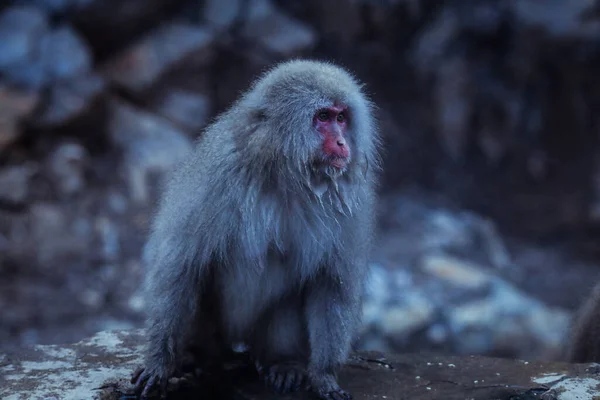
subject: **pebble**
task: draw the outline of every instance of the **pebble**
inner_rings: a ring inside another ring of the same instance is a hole
[[[49,80],[61,80],[71,78],[90,70],[93,62],[91,54],[86,43],[72,27],[68,26],[64,26],[50,32],[42,38],[41,47],[41,59],[44,69],[49,76]]]
[[[40,37],[48,27],[46,17],[42,11],[35,7],[27,6],[14,6],[6,9],[0,16],[0,58],[0,70],[4,69],[9,66],[21,63],[30,59],[37,48]]]

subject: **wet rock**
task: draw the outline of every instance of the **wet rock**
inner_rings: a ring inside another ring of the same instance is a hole
[[[96,220],[96,229],[99,233],[101,251],[104,261],[113,262],[119,260],[121,250],[119,234],[119,230],[115,223],[106,217],[101,217]]]
[[[397,340],[407,336],[433,323],[433,320],[436,309],[434,303],[423,293],[411,292],[413,293],[406,293],[402,298],[402,303],[397,305],[390,306],[383,314],[380,323],[380,330],[391,340]]]
[[[257,11],[257,15],[250,19],[245,21],[243,29],[243,35],[247,38],[254,41],[267,50],[285,56],[290,56],[301,51],[309,49],[316,44],[317,38],[317,33],[313,28],[306,24],[290,17],[278,10],[265,8],[265,10]]]
[[[440,67],[437,78],[438,82],[435,89],[435,98],[438,114],[438,130],[442,144],[449,155],[455,160],[459,160],[463,159],[468,139],[469,125],[472,109],[468,89],[470,82],[468,78],[469,73],[468,68],[465,62],[462,58],[454,58],[449,60],[445,60],[444,65]]]
[[[569,322],[569,313],[564,310],[547,306],[518,289],[513,285],[475,265],[447,255],[433,253],[424,256],[420,269],[407,270],[382,267],[372,263],[363,306],[363,329],[357,349],[372,349],[375,342],[383,345],[378,350],[395,352],[414,351],[419,348],[427,349],[438,346],[449,348],[456,354],[498,354],[520,355],[552,354],[560,348],[565,339]],[[399,279],[395,276],[400,272],[403,277]]]
[[[90,70],[93,60],[90,52],[84,39],[69,26],[63,26],[56,29],[47,31],[36,39],[38,40],[36,52],[32,54],[30,58],[6,67],[4,72],[8,80],[15,84],[26,88],[37,89],[55,82],[70,79],[81,75]]]
[[[249,20],[254,20],[268,17],[270,15],[277,10],[277,7],[274,5],[272,0],[258,0],[249,2],[249,6],[244,18],[248,21]]]
[[[154,83],[157,78],[190,55],[201,53],[206,63],[210,62],[210,45],[213,39],[213,34],[207,29],[189,24],[177,23],[170,23],[154,31],[143,39],[108,62],[105,66],[104,71],[109,80],[120,86],[132,90],[141,90]]]
[[[390,292],[395,289],[389,279],[390,272],[380,265],[376,263],[372,263],[369,267],[365,288],[365,301],[363,305],[363,328],[367,330],[378,325],[382,313],[386,309],[387,303],[394,295]]]
[[[565,3],[558,0],[547,1],[542,4],[534,0],[518,0],[509,2],[518,22],[522,24],[546,30],[549,34],[559,37],[568,37],[586,39],[597,38],[600,34],[600,22],[597,20],[584,20],[586,13],[590,11],[594,8],[593,2],[586,0],[576,0]]]
[[[27,61],[7,67],[4,71],[5,76],[8,82],[23,89],[32,90],[39,90],[50,82],[49,77],[41,61],[37,58],[31,61]]]
[[[108,196],[107,202],[110,210],[117,214],[125,214],[128,205],[127,200],[123,194],[115,192],[110,192]]]
[[[92,57],[90,52],[86,43],[72,27],[68,26],[64,26],[50,32],[42,38],[41,44],[41,60],[43,67],[52,81],[68,79],[82,74],[86,72],[91,68],[92,62]]]
[[[438,348],[460,354],[496,354],[529,356],[557,353],[565,339],[569,322],[569,311],[549,306],[533,298],[507,279],[513,269],[518,271],[520,266],[514,265],[508,256],[501,237],[490,222],[474,214],[413,201],[407,196],[393,200],[398,206],[397,212],[387,212],[388,218],[396,227],[380,235],[366,283],[363,313],[364,326],[358,348],[367,349],[377,344],[384,346],[378,350],[398,352],[424,350]],[[389,211],[395,207],[383,205]]]
[[[124,150],[126,159],[129,189],[133,199],[138,202],[146,202],[148,198],[148,174],[152,172],[161,174],[169,170],[185,156],[192,149],[192,140],[169,122],[159,117],[137,109],[123,102],[113,101],[111,105],[111,119],[109,125],[109,131],[113,142]]]
[[[467,29],[478,32],[487,34],[491,34],[495,32],[503,21],[507,16],[507,12],[509,8],[508,2],[493,0],[477,0],[473,1],[466,1],[458,2],[458,15],[463,26]]]
[[[422,262],[421,267],[423,271],[428,273],[453,285],[464,288],[466,290],[482,289],[491,284],[491,276],[483,271],[483,267],[448,256],[432,254],[426,256]]]
[[[39,39],[48,28],[46,17],[42,11],[36,7],[26,6],[16,6],[5,9],[0,16],[0,53],[0,71],[9,66],[21,63],[32,57],[39,47]]]
[[[50,14],[55,15],[63,15],[70,11],[75,11],[79,8],[89,4],[90,3],[96,0],[17,0],[16,3],[19,4],[29,4],[34,5],[39,8]]]
[[[73,210],[66,210],[50,202],[43,203],[39,202],[31,205],[28,217],[29,223],[29,233],[27,242],[31,247],[30,252],[34,249],[36,261],[42,268],[53,268],[63,260],[75,257],[80,257],[90,251],[92,238],[92,232],[88,230],[82,230],[72,218]]]
[[[140,294],[135,294],[130,297],[128,302],[128,306],[132,311],[141,313],[145,311],[146,303],[144,297]]]
[[[52,174],[54,182],[60,193],[67,196],[81,192],[85,186],[85,179],[84,175],[86,164],[88,161],[88,155],[86,149],[77,143],[64,143],[57,148],[50,156],[48,161],[49,169]]]
[[[396,399],[400,392],[403,397],[416,400],[459,399],[469,398],[474,400],[536,397],[561,400],[599,397],[598,385],[600,381],[591,368],[594,364],[577,364],[537,362],[471,356],[461,357],[414,353],[396,355],[373,352],[354,352],[338,373],[339,385],[358,399]],[[142,330],[112,330],[100,332],[89,338],[74,344],[30,346],[11,350],[0,356],[0,373],[3,377],[3,384],[0,388],[0,397],[7,400],[26,398],[42,399],[51,396],[66,400],[89,398],[108,400],[116,400],[130,397],[132,388],[129,377],[142,364],[146,338]],[[207,398],[232,398],[271,399],[275,397],[256,376],[254,367],[241,358],[230,362],[225,366],[223,375],[211,375],[210,379],[186,379],[176,375],[168,388],[168,398],[189,398],[200,392]],[[301,390],[294,398],[312,400],[315,394]],[[112,323],[116,329],[122,324]]]
[[[19,122],[29,115],[34,109],[38,102],[39,97],[37,93],[12,90],[6,87],[0,86],[0,152],[17,139],[21,133],[19,125]]]
[[[180,89],[171,89],[159,98],[153,108],[161,115],[173,122],[183,127],[193,130],[197,130],[201,128],[206,124],[211,112],[211,103],[209,97],[204,94]]]
[[[427,204],[408,195],[391,197],[393,204],[381,205],[390,211],[382,223],[389,224],[393,231],[390,240],[394,241],[393,250],[395,259],[409,260],[420,257],[425,253],[436,253],[441,250],[444,254],[452,255],[471,260],[482,266],[491,266],[500,269],[510,266],[512,262],[511,256],[502,238],[494,224],[489,220],[471,212],[465,211],[455,211],[445,208]]]
[[[363,28],[361,7],[367,2],[372,15],[374,8],[380,8],[387,12],[389,11],[389,5],[385,5],[378,2],[350,1],[341,0],[315,0],[309,2],[313,15],[311,19],[319,33],[326,41],[338,43],[344,46],[351,45],[357,38]],[[335,13],[330,11],[335,9]]]
[[[103,94],[106,87],[106,82],[101,76],[94,74],[89,74],[76,77],[65,82],[54,85],[50,90],[46,102],[32,122],[39,127],[52,127],[64,124],[88,111],[96,99]]]
[[[423,33],[419,35],[411,50],[410,58],[415,65],[418,73],[423,74],[429,73],[440,65],[439,60],[444,57],[447,47],[456,37],[460,31],[461,27],[459,20],[454,10],[444,6],[432,23],[428,24],[426,29]]]
[[[559,349],[564,342],[569,324],[569,314],[564,311],[547,307],[542,303],[525,295],[512,286],[504,282],[497,280],[489,297],[462,305],[456,306],[448,310],[448,319],[449,327],[455,336],[466,338],[459,345],[459,352],[465,354],[475,354],[488,350],[493,346],[498,351],[507,351],[515,354],[514,348],[516,342],[527,345],[531,354],[539,354],[541,349],[531,348],[535,346]],[[537,337],[537,342],[531,339]]]
[[[240,14],[243,0],[209,0],[204,2],[203,15],[204,22],[217,29],[224,29],[230,26]]]
[[[490,265],[499,269],[508,267],[512,261],[503,239],[492,222],[471,212],[458,212],[454,213],[447,210],[435,210],[426,216],[423,233],[423,245],[433,252],[437,248],[443,248],[445,252],[479,261],[483,265]]]
[[[389,279],[391,272],[376,262],[369,265],[369,274],[366,280],[365,294],[371,299],[379,303],[385,303],[391,296],[391,291],[393,287],[393,283]]]
[[[96,55],[101,59],[112,56],[123,48],[144,35],[150,30],[154,29],[170,19],[186,4],[198,3],[182,0],[80,0],[77,9],[69,14],[69,18],[77,29],[90,41]]]
[[[95,290],[85,289],[80,292],[79,297],[79,301],[84,305],[92,310],[96,310],[102,306],[103,302],[102,294]]]
[[[7,203],[14,205],[22,205],[26,203],[29,191],[29,183],[30,179],[37,170],[34,166],[29,165],[27,166],[14,166],[2,169],[0,169],[0,202]]]

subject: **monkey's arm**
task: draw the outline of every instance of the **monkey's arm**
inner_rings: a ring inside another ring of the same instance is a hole
[[[317,392],[322,399],[349,399],[352,397],[340,388],[335,375],[336,369],[344,363],[349,353],[353,336],[360,320],[362,291],[360,283],[363,279],[356,273],[364,267],[358,265],[350,265],[355,271],[338,274],[322,274],[307,288],[305,308],[311,353],[308,368],[309,379],[313,390]]]
[[[163,389],[178,365],[182,352],[182,348],[188,337],[199,307],[200,290],[209,269],[211,256],[219,235],[204,235],[211,222],[204,216],[210,215],[203,206],[212,203],[204,202],[204,193],[185,181],[181,180],[171,185],[155,219],[145,250],[144,258],[147,265],[145,280],[145,295],[147,304],[148,326],[147,334],[148,344],[143,373],[134,376],[137,391],[143,391],[142,399],[156,383],[160,384]],[[180,188],[181,185],[193,188],[185,191]]]
[[[187,254],[181,238],[167,238],[159,245],[156,240],[149,241],[149,246],[157,246],[148,252],[155,255],[148,261],[151,263],[147,278],[146,297],[148,303],[148,326],[147,330],[148,346],[146,352],[144,370],[134,376],[135,381],[138,392],[143,390],[142,399],[155,384],[159,384],[164,392],[168,380],[176,369],[182,352],[183,345],[188,336],[195,317],[198,304],[200,281],[206,267],[205,265],[192,265],[193,261]]]

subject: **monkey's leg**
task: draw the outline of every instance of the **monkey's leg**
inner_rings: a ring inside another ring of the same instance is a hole
[[[189,333],[196,315],[198,296],[198,289],[197,280],[184,274],[168,273],[152,278],[151,297],[156,301],[149,309],[150,323],[147,331],[148,343],[144,368],[135,372],[132,378],[136,393],[141,393],[141,398],[146,399],[154,386],[158,384],[163,395],[166,393],[167,381],[172,376],[181,360],[184,345],[189,337]]]
[[[303,322],[300,299],[294,299],[278,305],[257,324],[260,328],[254,334],[251,347],[256,361],[258,371],[267,384],[278,393],[285,393],[299,390],[306,381],[306,368],[308,352],[308,344],[306,331]]]
[[[314,280],[306,292],[306,303],[305,308],[311,353],[308,368],[308,377],[311,388],[323,399],[332,400],[347,400],[352,399],[351,394],[341,389],[337,381],[336,371],[346,360],[350,350],[353,332],[360,317],[360,293],[355,282],[349,282],[322,276]]]
[[[213,313],[199,311],[195,320],[188,340],[185,345],[185,359],[182,363],[182,368],[196,371],[199,367],[201,371],[210,370],[215,370],[221,367],[225,361],[231,359],[233,351],[230,344],[226,341],[223,334],[219,328],[221,323]],[[216,308],[214,303],[210,297],[208,301],[202,301],[202,305],[209,305]]]

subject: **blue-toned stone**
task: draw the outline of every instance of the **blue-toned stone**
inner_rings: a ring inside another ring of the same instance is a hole
[[[86,43],[70,26],[64,26],[53,31],[44,37],[41,44],[41,61],[44,67],[51,79],[56,80],[71,78],[87,71],[92,67],[92,57]]]
[[[46,17],[42,11],[35,7],[19,6],[7,8],[0,16],[0,70],[1,70],[24,61],[31,57],[36,50],[38,45],[39,39],[47,29],[47,22]]]

